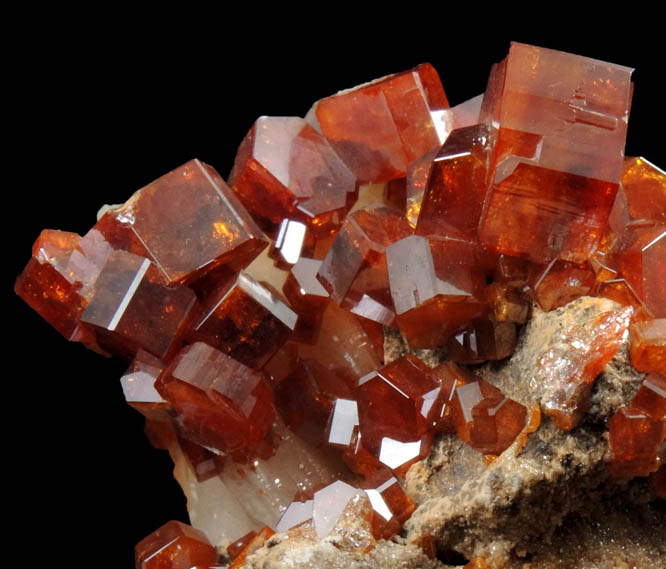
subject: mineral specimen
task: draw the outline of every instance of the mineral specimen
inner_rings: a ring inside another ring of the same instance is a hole
[[[331,544],[353,564],[362,554],[380,563],[397,546],[423,566],[432,566],[452,548],[474,567],[498,567],[519,553],[512,508],[522,524],[529,518],[519,494],[542,496],[567,468],[562,448],[592,449],[581,475],[590,489],[596,479],[650,477],[653,491],[663,496],[666,397],[665,360],[666,183],[663,171],[642,158],[623,158],[632,87],[629,68],[514,42],[506,59],[493,67],[485,94],[450,109],[438,74],[429,63],[320,99],[305,117],[260,117],[241,143],[227,184],[213,168],[193,159],[137,191],[124,205],[103,208],[97,223],[85,234],[43,230],[14,290],[66,338],[132,362],[120,381],[128,404],[144,415],[151,444],[168,451],[187,499],[191,526],[171,521],[136,545],[136,567],[213,569],[220,562],[237,569],[281,550],[282,543]],[[639,382],[637,373],[609,388],[612,360],[626,358],[628,337],[634,368],[650,373]],[[498,543],[490,547],[480,534],[494,523]],[[427,494],[432,487],[447,487],[448,496],[438,501]],[[531,540],[546,534],[545,521],[526,532]],[[594,397],[605,389],[614,396],[605,402]],[[487,520],[488,499],[496,522]]]

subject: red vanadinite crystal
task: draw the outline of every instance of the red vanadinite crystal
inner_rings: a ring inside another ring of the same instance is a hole
[[[643,158],[623,158],[631,91],[631,69],[565,53],[514,43],[506,59],[493,67],[486,92],[451,109],[436,72],[428,63],[322,99],[303,117],[259,117],[241,143],[227,184],[212,167],[193,159],[137,191],[124,205],[103,208],[96,224],[84,236],[55,230],[42,231],[14,290],[66,338],[133,362],[120,380],[127,403],[145,416],[149,442],[170,453],[196,529],[171,521],[136,545],[136,569],[213,569],[219,558],[201,529],[221,552],[226,543],[231,569],[238,568],[278,530],[326,537],[356,516],[366,527],[355,548],[369,550],[378,539],[392,539],[416,508],[403,482],[411,465],[427,456],[436,437],[457,437],[482,454],[487,465],[508,449],[516,456],[540,425],[542,410],[564,431],[583,421],[595,380],[629,336],[633,366],[648,373],[632,401],[609,419],[610,472],[618,477],[649,476],[658,495],[666,496],[666,174]],[[483,366],[483,380],[464,367],[511,357],[530,312],[557,310],[585,294],[605,298],[598,316],[575,318],[549,338],[536,360],[531,384],[532,401],[515,402],[493,385],[493,365]],[[427,356],[448,358],[432,369],[414,353],[421,348],[437,350]],[[420,543],[433,559],[437,553],[435,536],[424,536]],[[486,567],[482,557],[468,565]]]
[[[448,102],[437,73],[431,65],[423,64],[412,70],[390,76],[318,101],[310,113],[333,148],[359,179],[364,182],[384,181],[405,176],[408,164],[439,145],[440,141],[431,114],[432,110],[448,108]]]
[[[208,567],[217,563],[217,554],[215,548],[211,546],[204,533],[178,521],[170,521],[137,544],[135,550],[136,569],[188,569],[198,565]]]

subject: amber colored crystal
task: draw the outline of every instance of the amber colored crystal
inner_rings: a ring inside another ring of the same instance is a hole
[[[433,378],[427,365],[412,355],[407,355],[360,379],[358,385],[357,396],[360,426],[364,446],[378,457],[382,439],[388,437],[401,442],[415,441],[425,434],[428,428],[429,414],[433,405],[427,406],[429,392],[441,390],[438,382]]]
[[[349,204],[349,195],[356,192],[356,181],[353,175],[328,144],[323,136],[301,118],[295,117],[259,117],[240,146],[229,179],[229,184],[248,210],[259,219],[264,219],[276,224],[287,218],[304,222],[318,235],[324,235],[333,231],[341,224]]]
[[[416,508],[412,499],[405,493],[397,479],[389,471],[385,470],[365,480],[359,487],[364,488],[373,509],[373,513],[371,522],[373,535],[377,539],[389,539],[401,529],[403,523],[409,518]]]
[[[545,311],[549,311],[561,307],[573,300],[589,293],[596,281],[596,276],[590,265],[580,265],[553,259],[548,265],[541,267],[534,267],[528,282],[540,307]]]
[[[456,389],[452,404],[452,413],[458,437],[477,450],[485,454],[498,455],[508,448],[525,426],[527,412],[525,407],[519,403],[504,396],[500,390],[484,380],[479,379],[461,386]]]
[[[79,327],[79,319],[87,303],[86,299],[80,295],[81,283],[71,279],[66,271],[66,265],[70,255],[80,238],[77,234],[53,230],[43,230],[33,247],[32,257],[15,283],[15,292],[50,324],[69,340],[76,340]]]
[[[407,204],[407,181],[405,177],[389,181],[386,185],[383,202],[389,206],[401,211],[405,211]]]
[[[316,276],[331,293],[331,298],[340,305],[350,291],[354,282],[364,270],[371,266],[385,273],[385,252],[388,245],[411,234],[411,229],[403,217],[396,211],[379,204],[371,204],[350,214],[346,219]]]
[[[563,356],[558,350],[547,350],[538,359],[537,364],[545,374],[543,387],[545,393],[541,402],[546,414],[550,416],[561,430],[570,430],[578,423],[587,409],[589,402],[589,395],[595,379],[618,350],[629,324],[633,309],[629,307],[618,310],[611,310],[598,315],[589,327],[576,323],[561,331],[561,338],[570,346],[567,354]]]
[[[266,541],[275,533],[270,527],[265,526],[254,535],[247,543],[243,549],[234,557],[233,561],[229,567],[229,569],[239,569],[245,565],[246,558],[264,545]]]
[[[247,274],[242,271],[236,278],[222,286],[217,293],[203,310],[204,316],[198,321],[189,335],[190,340],[205,342],[229,355],[240,362],[257,369],[261,368],[286,341],[296,325],[297,315],[286,305],[267,289]]]
[[[604,230],[619,185],[631,94],[631,69],[553,50],[512,43],[508,57],[492,71],[481,114],[496,127],[489,175],[490,185],[479,230],[482,241],[492,249],[518,256],[523,255],[538,263],[546,263],[554,258],[581,263],[592,255]],[[506,143],[507,131],[515,133],[514,142]]]
[[[611,452],[610,472],[617,477],[623,477],[646,476],[656,471],[659,466],[659,455],[660,449],[666,435],[666,420],[655,420],[632,405],[628,407],[622,407],[613,416],[609,422],[609,444]]]
[[[656,373],[651,373],[645,378],[631,402],[631,407],[649,416],[656,421],[663,421],[666,417],[666,377]]]
[[[178,443],[184,455],[190,463],[198,481],[203,482],[219,474],[223,468],[227,456],[217,454],[197,444],[180,437]]]
[[[618,270],[631,286],[639,298],[641,298],[650,312],[657,318],[666,317],[666,287],[662,284],[666,282],[666,225],[651,227],[639,228],[632,231],[616,254]]]
[[[633,324],[630,329],[631,337],[630,349],[631,361],[637,370],[649,372],[656,372],[662,375],[666,375],[666,319],[662,318]]]
[[[488,152],[488,128],[484,125],[475,125],[452,132],[433,160],[416,227],[416,233],[423,235],[435,235],[447,232],[452,227],[464,233],[476,232],[485,198]]]
[[[498,322],[490,318],[474,319],[470,325],[457,332],[448,339],[444,345],[445,352],[451,360],[459,363],[472,364],[479,363],[490,360],[497,360],[505,358],[511,355],[517,341],[516,328],[514,322]]]
[[[471,241],[444,237],[426,237],[414,235],[393,243],[386,250],[390,289],[396,313],[396,323],[412,348],[433,348],[438,346],[464,325],[488,312],[489,308],[485,301],[483,276],[476,262],[478,258],[475,244]]]
[[[406,179],[406,217],[411,227],[416,227],[420,213],[423,198],[429,178],[434,158],[437,156],[438,149],[433,149],[408,165]]]
[[[317,340],[324,310],[328,304],[330,296],[328,292],[316,278],[317,273],[321,267],[322,261],[303,257],[298,260],[291,269],[283,288],[283,292],[291,307],[299,315],[292,338],[300,342],[313,343]]]
[[[497,282],[491,283],[487,289],[487,297],[493,311],[493,315],[496,322],[504,322],[521,324],[526,322],[529,313],[530,305],[528,293],[529,290],[526,283],[518,281],[512,281],[510,282]]]
[[[227,547],[227,554],[231,560],[235,559],[257,534],[257,531],[252,531],[237,540]]]
[[[192,160],[137,191],[124,205],[107,211],[95,226],[104,236],[114,249],[122,249],[151,259],[164,275],[168,282],[184,282],[191,283],[213,268],[224,265],[236,270],[243,268],[268,245],[265,237],[235,195],[213,168],[197,160]]]
[[[177,421],[184,438],[201,445],[216,448],[224,452],[255,447],[266,435],[274,417],[273,398],[262,375],[206,344],[199,342],[186,347],[175,357],[156,384],[157,390],[172,406],[177,413]]]
[[[627,228],[642,226],[666,224],[666,173],[644,158],[625,158],[622,174],[622,186],[618,193],[610,216],[609,223],[613,231],[617,236],[621,236]]]
[[[453,421],[452,403],[455,395],[456,389],[463,385],[475,381],[475,378],[463,368],[458,366],[453,361],[446,361],[432,369],[432,376],[440,383],[441,389],[441,397],[438,397],[436,401],[437,405],[433,408],[431,429],[436,434],[444,433],[451,434],[455,432],[455,425]]]
[[[437,73],[431,65],[426,63],[411,70],[386,77],[337,94],[318,101],[308,115],[317,122],[322,132],[336,152],[362,182],[379,182],[404,177],[409,163],[441,144],[431,112],[449,106]]]
[[[351,438],[349,443],[343,452],[343,460],[348,467],[354,472],[367,478],[375,475],[386,467],[372,454],[362,445],[362,437],[358,426],[353,429]]]
[[[165,366],[163,362],[149,353],[139,349],[132,363],[120,380],[124,395],[128,404],[148,418],[159,420],[164,420],[169,406],[155,388],[155,383]]]
[[[163,286],[158,269],[147,259],[124,251],[114,251],[109,256],[95,283],[93,296],[81,317],[81,322],[94,327],[99,344],[111,353],[130,360],[138,349],[144,349],[160,359],[167,360],[182,344],[182,336],[189,327],[197,309],[196,299],[192,290],[181,284]]]
[[[316,361],[310,360],[300,361],[296,369],[278,384],[275,389],[275,404],[288,427],[312,445],[317,446],[323,442],[326,428],[336,399],[353,399],[353,389],[346,379],[339,377]]]
[[[602,282],[595,286],[593,291],[595,296],[607,298],[614,301],[623,306],[633,308],[632,321],[637,322],[653,319],[653,315],[638,296],[627,280],[622,278],[614,278]]]
[[[135,557],[136,569],[189,569],[195,566],[208,567],[217,563],[217,553],[204,534],[188,525],[175,521],[170,521],[152,533],[137,544],[135,548]]]

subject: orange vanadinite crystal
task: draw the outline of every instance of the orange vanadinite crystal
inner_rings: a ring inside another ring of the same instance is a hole
[[[278,384],[275,389],[275,400],[276,406],[289,428],[311,444],[316,446],[323,442],[327,424],[336,399],[353,399],[353,389],[347,379],[338,376],[314,360],[306,360],[300,362],[294,371]]]
[[[631,286],[626,279],[618,278],[603,281],[594,287],[594,296],[607,298],[614,301],[623,306],[633,308],[632,321],[635,322],[650,320],[653,316]]]
[[[504,396],[500,390],[484,380],[478,378],[476,381],[457,387],[452,403],[452,413],[457,435],[464,441],[477,450],[485,454],[498,455],[508,448],[525,426],[527,412],[525,407],[519,403]]]
[[[631,407],[644,413],[657,421],[663,421],[666,417],[666,377],[657,373],[653,373],[648,375],[641,385],[631,402]]]
[[[438,346],[465,324],[489,311],[483,295],[483,275],[476,263],[476,245],[469,240],[429,237],[414,235],[391,244],[386,251],[390,289],[396,313],[396,323],[412,348],[432,348]]]
[[[610,472],[615,476],[622,477],[647,476],[658,469],[660,461],[659,453],[666,434],[666,423],[665,419],[656,420],[642,410],[632,406],[622,407],[613,416],[609,422],[609,444],[611,452]]]
[[[81,317],[81,322],[93,327],[100,345],[111,353],[130,360],[140,347],[161,359],[167,359],[178,349],[183,335],[191,322],[197,306],[195,295],[188,287],[178,284],[168,287],[163,285],[160,273],[149,260],[124,251],[116,251],[110,254],[95,283],[93,296]]]
[[[269,526],[265,526],[252,537],[241,551],[234,557],[233,561],[229,567],[229,569],[239,569],[245,565],[246,558],[264,545],[264,543],[275,533]]]
[[[276,224],[285,218],[297,219],[304,222],[318,235],[325,235],[339,227],[350,204],[350,196],[356,193],[356,180],[353,175],[328,144],[322,135],[303,119],[295,117],[260,117],[241,144],[228,183],[249,211],[259,218]]]
[[[502,64],[494,68],[483,105],[483,114],[487,121],[498,125],[489,176],[490,186],[480,226],[480,237],[485,244],[501,252],[526,256],[539,264],[556,258],[581,263],[592,255],[605,227],[620,180],[631,92],[631,69],[557,51],[513,43],[509,55]],[[507,130],[518,132],[518,138],[532,137],[537,144],[511,144],[509,149],[501,141]]]
[[[544,311],[549,311],[563,306],[573,300],[589,293],[596,281],[596,276],[592,268],[587,265],[580,265],[555,259],[545,266],[533,266],[528,282],[534,293],[534,297]]]
[[[374,539],[389,539],[401,529],[403,523],[409,518],[416,508],[415,502],[405,493],[397,479],[386,468],[365,480],[361,485],[369,499],[373,509],[373,513],[371,522]]]
[[[273,399],[262,374],[247,367],[204,343],[198,342],[184,348],[173,360],[158,380],[156,386],[158,391],[172,406],[177,413],[177,422],[184,438],[201,445],[216,448],[224,452],[250,448],[258,444],[266,435],[274,418]]]
[[[320,260],[305,258],[300,258],[292,268],[283,288],[283,292],[293,309],[298,315],[298,319],[294,333],[293,338],[301,342],[313,343],[317,340],[324,310],[328,304],[330,297],[329,293],[317,279],[316,275],[322,264]]]
[[[631,336],[630,351],[632,364],[640,371],[655,372],[666,376],[666,319],[662,318],[633,324],[630,329]]]
[[[410,163],[407,169],[406,182],[406,217],[411,227],[416,227],[419,216],[423,198],[429,178],[433,160],[437,155],[439,149],[434,149],[424,155],[420,158]]]
[[[648,310],[657,318],[666,317],[666,264],[666,225],[638,228],[626,235],[620,248],[615,254],[618,270],[645,304]]]
[[[617,236],[621,236],[625,230],[633,227],[666,224],[666,173],[644,158],[625,158],[622,174],[622,186],[619,191],[612,210],[609,221],[612,230]]]
[[[611,310],[600,314],[593,322],[592,326],[588,327],[577,322],[561,331],[561,338],[570,347],[565,355],[554,349],[547,350],[539,357],[537,364],[545,374],[541,387],[543,391],[541,402],[546,414],[550,416],[561,430],[570,430],[578,423],[587,409],[590,393],[595,379],[619,349],[624,335],[629,325],[633,309],[629,307],[618,310]]]
[[[513,322],[498,322],[491,318],[482,318],[474,320],[467,326],[449,338],[443,346],[449,358],[456,362],[470,364],[479,363],[490,360],[497,360],[505,358],[512,354],[517,341],[516,327]]]
[[[448,108],[448,102],[436,71],[430,64],[423,64],[411,70],[387,77],[337,94],[317,102],[308,116],[319,125],[321,131],[333,148],[359,179],[364,182],[379,182],[404,177],[409,163],[441,144],[431,111]]]
[[[412,233],[411,229],[405,219],[397,211],[378,204],[372,204],[350,214],[343,225],[316,276],[331,293],[331,298],[340,305],[350,292],[354,281],[364,269],[375,268],[378,273],[385,274],[385,252],[388,245]],[[378,288],[387,287],[387,281],[378,274],[380,283]]]
[[[412,445],[419,455],[421,451],[422,441],[434,420],[434,414],[438,406],[435,400],[440,396],[444,397],[440,384],[431,375],[430,368],[413,355],[407,355],[361,378],[358,383],[357,394],[359,421],[363,447],[390,468],[396,469],[404,462],[394,463],[392,458],[405,450],[405,443]]]
[[[416,227],[416,233],[423,235],[435,235],[448,232],[452,227],[461,232],[475,234],[478,225],[485,197],[488,153],[488,128],[484,125],[475,125],[452,132],[433,160]]]
[[[217,563],[217,552],[202,532],[180,522],[170,521],[138,543],[135,548],[135,555],[136,569],[189,569],[195,566],[209,567]]]
[[[257,369],[261,368],[286,341],[296,325],[297,315],[266,288],[242,271],[235,279],[225,284],[204,309],[204,315],[194,327],[189,336],[192,340],[206,342],[241,362]]]
[[[236,269],[243,268],[268,245],[265,237],[234,194],[213,168],[197,160],[192,160],[139,190],[122,206],[107,211],[96,226],[113,248],[126,250],[150,258],[162,272],[168,282],[192,282],[214,267],[225,265]]]
[[[76,340],[79,330],[79,319],[87,303],[86,299],[80,295],[81,283],[71,279],[66,269],[68,259],[81,238],[78,234],[53,230],[43,230],[33,247],[32,257],[16,281],[15,292],[50,324],[69,340]]]
[[[169,406],[155,388],[155,382],[163,370],[165,365],[162,361],[144,350],[139,349],[129,368],[121,378],[121,384],[125,398],[128,404],[148,418],[155,420],[166,420]]]

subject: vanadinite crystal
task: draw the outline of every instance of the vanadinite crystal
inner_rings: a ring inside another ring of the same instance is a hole
[[[241,143],[227,184],[212,167],[193,159],[142,188],[123,205],[103,208],[96,224],[85,235],[45,229],[34,244],[32,257],[14,285],[16,292],[66,338],[132,363],[120,380],[127,403],[144,415],[151,444],[168,451],[187,500],[192,527],[171,521],[136,545],[137,569],[240,567],[277,532],[301,532],[322,539],[341,530],[346,515],[363,518],[369,529],[356,546],[365,551],[397,534],[418,506],[406,492],[409,467],[428,455],[438,437],[458,437],[466,453],[482,453],[488,464],[499,455],[511,458],[540,426],[542,410],[561,430],[573,430],[584,420],[596,378],[629,338],[633,366],[647,374],[635,397],[608,420],[611,474],[622,477],[651,476],[656,491],[663,494],[666,397],[666,175],[644,158],[623,158],[632,86],[631,69],[557,51],[514,43],[506,59],[492,68],[486,93],[450,108],[437,72],[427,63],[318,100],[305,117],[259,117]],[[536,356],[532,377],[512,377],[532,401],[520,399],[494,378],[501,361],[511,357],[531,312],[556,311],[567,304],[575,316],[584,295],[596,296],[597,318],[572,318]],[[422,545],[434,556],[436,536],[429,536]]]

